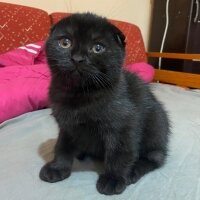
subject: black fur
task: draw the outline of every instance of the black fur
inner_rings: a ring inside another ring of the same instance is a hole
[[[150,90],[148,85],[144,83],[136,76],[122,70],[125,51],[125,38],[121,31],[111,24],[104,18],[88,13],[84,14],[75,14],[69,17],[63,19],[54,26],[48,39],[46,45],[46,52],[50,69],[52,74],[52,78],[49,95],[54,116],[59,126],[60,131],[55,150],[55,159],[41,168],[40,177],[43,181],[56,182],[65,179],[70,175],[74,156],[82,158],[87,155],[104,160],[105,173],[100,175],[97,184],[97,190],[101,193],[109,195],[122,193],[128,184],[134,183],[138,180],[145,174],[161,166],[164,162],[166,157],[169,131],[169,124],[167,116],[162,106],[156,99]],[[71,46],[68,48],[63,48],[60,44],[63,38],[71,40]],[[92,49],[96,44],[101,44],[105,49],[100,53],[94,53]]]

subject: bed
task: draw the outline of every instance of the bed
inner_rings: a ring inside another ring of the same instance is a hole
[[[172,123],[172,133],[170,138],[169,151],[169,155],[165,165],[161,168],[144,176],[141,180],[135,184],[128,186],[123,194],[109,197],[99,194],[96,189],[96,183],[98,174],[102,169],[101,163],[95,163],[89,159],[81,162],[76,159],[73,165],[73,173],[68,179],[54,184],[44,182],[40,180],[38,175],[41,167],[53,157],[53,149],[57,136],[58,128],[52,116],[50,108],[43,109],[26,113],[14,118],[7,120],[0,124],[0,199],[11,200],[45,200],[62,200],[67,199],[80,200],[99,200],[108,199],[131,200],[153,200],[157,199],[162,200],[200,200],[200,93],[200,75],[190,74],[168,71],[156,70],[155,75],[154,82],[150,84],[151,89],[164,106],[168,112]],[[14,44],[6,51],[23,44],[36,41],[40,39],[45,39],[50,22],[48,14],[41,10],[14,5],[10,4],[0,3],[0,8],[20,10],[21,13],[32,12],[41,12],[41,21],[46,20],[47,27],[44,31],[43,38],[36,38],[19,42]],[[137,39],[133,38],[128,44],[128,58],[126,58],[126,63],[136,59],[143,61],[147,60],[141,36],[139,35]],[[199,59],[200,55],[165,54],[151,53],[146,54],[147,56],[162,57],[175,57],[187,59]],[[120,28],[128,32],[132,36],[132,25],[126,23],[120,22]],[[55,20],[63,16],[63,13],[54,13],[53,15]],[[136,44],[140,44],[135,54],[132,50]],[[0,50],[3,52],[3,48],[1,44]],[[119,24],[118,20],[113,22]]]

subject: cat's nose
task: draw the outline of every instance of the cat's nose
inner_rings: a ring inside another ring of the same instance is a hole
[[[85,57],[81,55],[76,54],[71,57],[71,58],[73,62],[77,63],[81,63],[85,61]]]

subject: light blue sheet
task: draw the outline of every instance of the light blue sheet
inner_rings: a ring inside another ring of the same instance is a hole
[[[55,183],[47,183],[40,180],[38,175],[40,170],[44,163],[52,158],[52,151],[57,135],[57,127],[55,121],[50,115],[50,109],[47,109],[26,114],[14,119],[8,121],[0,125],[0,200],[96,200],[105,200],[109,199],[118,200],[200,200],[200,91],[190,91],[178,87],[159,84],[152,84],[152,88],[157,97],[161,100],[168,111],[172,122],[172,134],[170,140],[170,149],[169,156],[165,165],[160,169],[146,175],[136,184],[128,186],[126,190],[123,194],[110,197],[99,194],[96,190],[96,181],[98,177],[97,171],[102,168],[91,161],[81,162],[75,161],[72,174],[69,178],[61,182]]]

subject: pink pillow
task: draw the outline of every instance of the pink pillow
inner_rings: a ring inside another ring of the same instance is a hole
[[[124,66],[124,69],[130,72],[137,74],[140,78],[146,82],[151,82],[153,80],[155,72],[154,68],[149,64],[148,64],[144,62],[140,62],[142,63],[137,63],[131,64]]]
[[[48,106],[48,88],[50,81],[50,75],[49,70],[46,64],[36,64],[38,65],[33,65],[19,66],[21,65],[5,67],[0,69],[0,77],[2,77],[0,83],[0,92],[1,96],[0,105],[0,123],[4,121],[17,116],[24,113],[44,108]]]
[[[46,63],[46,58],[43,49],[44,41],[33,44],[29,44],[25,46],[21,47],[0,55],[0,92],[1,96],[0,103],[0,123],[6,120],[17,116],[24,113],[44,108],[48,106],[48,88],[50,80],[50,75],[48,67]]]

